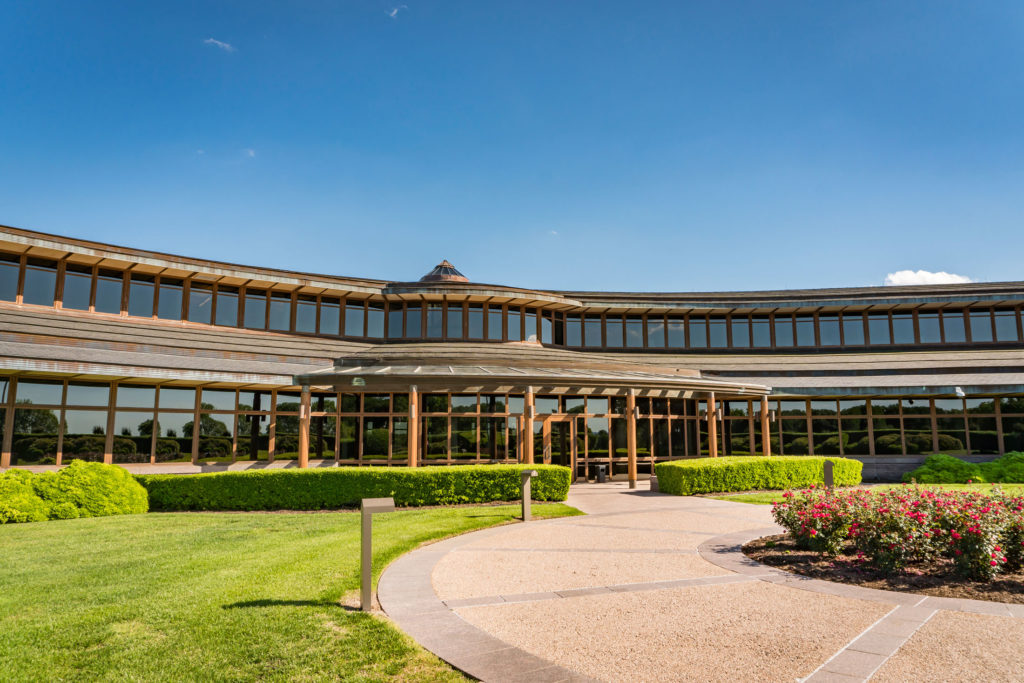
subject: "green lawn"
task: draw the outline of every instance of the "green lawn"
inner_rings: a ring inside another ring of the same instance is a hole
[[[359,514],[355,512],[322,513],[164,513],[0,526],[0,680],[386,680],[461,680],[462,676],[422,649],[385,621],[342,606],[357,603]],[[403,511],[375,516],[374,579],[391,560],[426,541],[510,521],[520,512],[517,505],[504,505]],[[579,514],[574,508],[558,504],[535,504],[532,510],[537,518]]]
[[[783,500],[782,491],[761,491],[761,492],[726,494],[709,496],[717,499],[745,503],[766,505]],[[935,488],[947,490],[959,490],[978,491],[986,493],[990,492],[993,487],[998,487],[1007,493],[1020,494],[1024,493],[1024,484],[922,484],[921,486],[927,488]],[[871,488],[878,490],[895,488],[901,486],[900,484],[882,484]]]

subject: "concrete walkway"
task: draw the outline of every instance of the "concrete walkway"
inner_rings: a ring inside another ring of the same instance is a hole
[[[767,506],[654,494],[617,484],[573,486],[568,502],[588,515],[493,528],[430,545],[399,558],[381,577],[378,593],[382,607],[397,624],[425,647],[468,674],[485,681],[632,680],[719,680],[786,681],[1019,680],[1024,667],[1024,606],[965,600],[946,600],[806,579],[750,561],[738,549],[746,540],[777,532]]]

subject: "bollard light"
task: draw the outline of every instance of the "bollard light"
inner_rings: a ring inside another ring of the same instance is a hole
[[[369,612],[372,608],[372,595],[371,591],[372,575],[372,515],[376,513],[393,512],[395,508],[394,499],[390,498],[366,498],[361,500],[361,576],[360,609]]]
[[[830,460],[825,460],[823,466],[824,484],[827,489],[831,490],[834,486],[834,463]]]
[[[537,470],[523,470],[521,473],[521,490],[522,512],[522,520],[527,523],[531,518],[531,478],[538,475]]]

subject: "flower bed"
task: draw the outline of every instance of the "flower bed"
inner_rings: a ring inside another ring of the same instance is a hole
[[[965,579],[988,581],[1002,572],[1019,570],[1024,560],[1024,496],[936,490],[912,486],[877,492],[865,489],[836,491],[814,488],[784,494],[785,501],[773,505],[773,516],[787,531],[798,547],[831,556],[852,551],[857,561],[870,568],[892,574],[901,572],[910,565],[948,565],[954,574]]]

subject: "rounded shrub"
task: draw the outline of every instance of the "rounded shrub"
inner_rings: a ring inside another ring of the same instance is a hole
[[[50,506],[38,496],[32,484],[33,474],[22,470],[9,470],[0,474],[0,524],[41,521],[49,519]]]
[[[81,517],[144,513],[148,511],[148,496],[145,489],[123,468],[112,465],[75,460],[59,471],[36,474],[33,484],[39,496],[53,506],[69,504],[75,507]]]
[[[903,481],[907,482],[914,481],[921,483],[935,484],[964,483],[968,481],[983,482],[981,470],[977,464],[967,462],[955,457],[943,454],[936,454],[928,457],[922,465],[916,469],[903,475]]]

